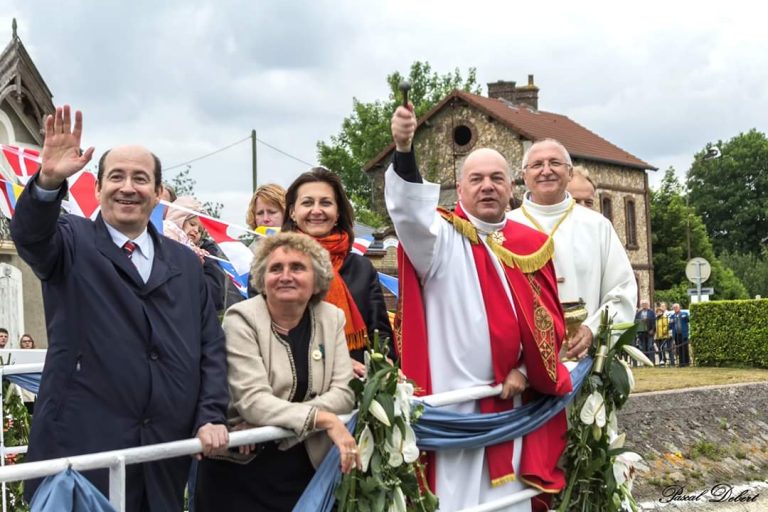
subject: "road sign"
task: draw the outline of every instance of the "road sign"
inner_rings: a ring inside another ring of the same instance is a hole
[[[714,288],[709,287],[707,288],[701,288],[700,292],[702,296],[703,295],[713,295],[714,293]],[[699,292],[697,288],[688,288],[687,291],[688,295],[697,295]]]
[[[711,272],[711,267],[708,261],[700,257],[695,257],[688,261],[685,271],[687,277],[692,283],[696,284],[706,282],[710,276]]]

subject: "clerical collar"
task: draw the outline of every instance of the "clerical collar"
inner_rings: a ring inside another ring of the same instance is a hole
[[[537,213],[545,215],[558,215],[563,213],[571,206],[572,196],[566,191],[564,200],[558,203],[551,205],[542,205],[533,201],[530,192],[526,193],[523,200],[523,206],[530,211],[534,211]]]
[[[477,228],[479,232],[484,233],[490,233],[502,230],[506,224],[506,218],[503,218],[500,222],[496,223],[489,223],[475,217],[469,213],[467,211],[462,204],[461,206],[462,210],[465,214],[470,222]]]

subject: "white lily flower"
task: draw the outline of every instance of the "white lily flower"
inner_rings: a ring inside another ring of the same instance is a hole
[[[397,383],[395,395],[394,406],[395,416],[403,416],[406,422],[410,423],[410,411],[411,401],[414,391],[413,384],[406,382]]]
[[[403,443],[402,453],[405,462],[409,464],[415,462],[419,457],[420,453],[416,443],[416,439],[415,432],[409,424],[405,424],[405,436]]]
[[[631,491],[635,470],[648,470],[648,466],[643,461],[642,457],[638,454],[634,452],[624,452],[616,457],[612,469],[617,486],[620,486],[627,482],[627,488]]]
[[[580,420],[586,425],[590,425],[594,424],[601,428],[606,425],[606,416],[604,400],[602,395],[595,390],[587,399],[584,404],[580,413]]]
[[[634,390],[635,386],[635,380],[633,374],[630,367],[626,361],[619,359],[619,362],[625,367],[629,383],[630,391]]]
[[[618,449],[623,447],[625,442],[626,437],[626,433],[622,433],[622,434],[613,437],[610,442],[609,449],[613,450],[614,449]]]
[[[369,411],[375,418],[388,427],[392,427],[390,421],[382,405],[375,399],[371,401],[369,407]]]
[[[417,460],[419,456],[419,451],[416,442],[415,433],[409,424],[405,424],[405,437],[398,427],[393,428],[389,436],[385,442],[385,450],[389,455],[388,464],[393,467],[399,467],[403,462],[407,463],[411,463]]]
[[[393,499],[388,509],[388,512],[406,512],[406,500],[401,488],[399,486],[395,488]]]
[[[644,365],[653,367],[654,365],[648,358],[645,354],[636,347],[629,345],[624,345],[622,348],[626,353],[636,361]]]
[[[607,431],[609,438],[611,441],[617,436],[618,430],[617,416],[615,410],[610,413],[608,418],[607,427]]]
[[[365,375],[370,375],[371,373],[370,369],[371,359],[370,353],[368,350],[364,351],[364,364],[366,371]]]
[[[361,471],[365,473],[368,469],[374,450],[375,441],[372,433],[367,424],[361,434],[357,442],[362,464]]]
[[[402,434],[398,426],[391,430],[389,437],[385,441],[385,450],[389,455],[388,464],[393,467],[398,467],[403,463],[404,459],[401,451],[402,441]]]

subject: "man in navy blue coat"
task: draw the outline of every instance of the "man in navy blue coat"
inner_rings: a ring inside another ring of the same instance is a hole
[[[61,201],[67,193],[66,179],[82,169],[92,157],[94,149],[80,150],[82,114],[76,111],[73,128],[69,105],[46,119],[41,169],[20,196],[10,230],[19,253],[42,281],[49,345],[30,436],[28,461],[139,446],[188,438],[195,435],[201,440],[205,454],[228,443],[225,421],[228,396],[224,337],[206,286],[199,258],[187,248],[160,235],[149,222],[150,214],[159,201],[162,179],[159,159],[141,146],[121,146],[106,152],[99,162],[96,194],[102,210],[95,221],[70,215],[59,216]],[[169,512],[182,510],[184,485],[189,471],[189,456],[127,467],[126,504],[129,511]],[[99,469],[85,474],[103,493],[108,493],[108,471]],[[24,493],[29,501],[38,483],[29,481]]]

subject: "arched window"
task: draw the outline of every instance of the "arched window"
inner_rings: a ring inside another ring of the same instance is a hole
[[[625,221],[626,247],[629,249],[638,249],[637,234],[637,225],[635,204],[635,200],[629,197],[625,197]]]
[[[609,194],[605,193],[600,193],[600,201],[601,211],[604,217],[608,219],[609,221],[613,222],[612,198]]]

